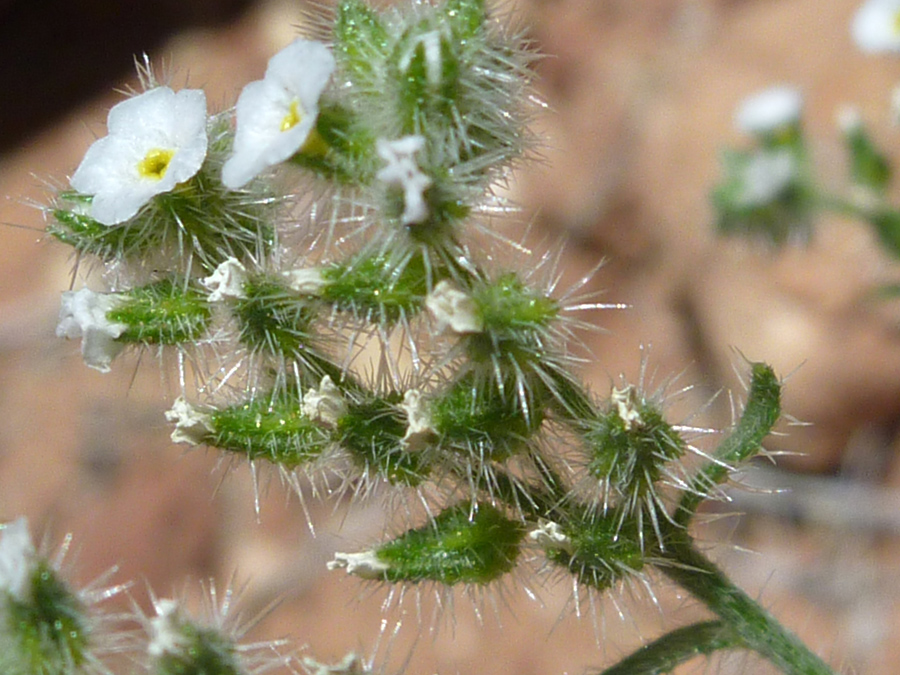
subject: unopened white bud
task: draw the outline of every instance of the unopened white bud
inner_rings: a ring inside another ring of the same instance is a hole
[[[369,550],[357,553],[346,553],[336,552],[333,560],[326,564],[329,570],[344,569],[349,573],[364,579],[383,580],[385,572],[390,569],[390,565],[378,559],[375,551]]]
[[[247,279],[247,272],[243,264],[233,257],[229,257],[217,267],[211,275],[201,280],[201,284],[211,291],[208,299],[209,303],[220,302],[229,299],[239,299],[247,297],[244,289]]]
[[[438,283],[425,299],[426,308],[430,311],[435,320],[439,332],[449,330],[457,334],[465,334],[478,333],[483,330],[483,321],[477,306],[470,296],[455,288],[446,280]]]
[[[300,411],[311,420],[335,427],[339,419],[346,413],[346,404],[339,389],[327,374],[322,379],[317,389],[310,388],[303,397]]]
[[[187,443],[191,445],[197,445],[203,443],[210,433],[214,432],[210,415],[200,412],[188,403],[184,397],[178,397],[174,402],[172,408],[165,413],[166,420],[176,424],[171,436],[172,441],[176,443]]]

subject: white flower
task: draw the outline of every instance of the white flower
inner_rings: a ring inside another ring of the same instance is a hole
[[[795,88],[784,86],[778,86],[760,92],[744,100],[739,107],[735,116],[735,123],[738,129],[749,134],[768,134],[793,125],[799,121],[803,105],[802,95]]]
[[[214,432],[210,415],[200,412],[188,403],[186,399],[180,396],[175,400],[171,409],[165,412],[165,417],[167,421],[175,423],[175,429],[170,436],[174,443],[185,443],[196,445],[203,443],[210,433]]]
[[[171,191],[176,185],[193,177],[200,168],[206,156],[208,141],[206,131],[206,99],[203,90],[183,90],[176,93],[168,87],[157,87],[120,103],[110,110],[107,122],[108,135],[92,144],[70,182],[75,190],[93,197],[90,209],[90,216],[104,225],[115,225],[128,220],[156,195]]]
[[[759,152],[753,155],[743,170],[741,191],[737,197],[739,204],[748,207],[764,206],[773,202],[795,179],[797,172],[797,163],[792,153],[786,150],[774,152]]]
[[[376,152],[388,164],[376,174],[376,178],[392,186],[402,187],[404,194],[404,210],[401,217],[403,225],[418,224],[424,222],[428,216],[428,207],[424,198],[424,192],[432,183],[431,179],[420,171],[413,155],[424,147],[425,139],[421,136],[408,136],[392,141],[378,139],[376,143]]]
[[[5,525],[0,533],[0,589],[7,591],[15,598],[22,600],[26,589],[33,566],[35,551],[29,531],[26,518],[22,517]]]
[[[247,280],[246,267],[235,258],[229,257],[218,266],[211,275],[201,280],[201,284],[211,291],[208,299],[210,303],[223,301],[227,299],[238,299],[246,297],[244,286]]]
[[[860,7],[853,20],[851,28],[852,37],[861,50],[868,53],[889,52],[900,52],[900,0],[869,0]]]
[[[223,166],[223,183],[230,188],[240,188],[268,167],[285,161],[299,150],[313,129],[318,115],[318,101],[333,72],[335,64],[332,54],[324,44],[313,41],[297,39],[269,60],[264,79],[250,83],[243,90],[236,105],[236,131],[233,154]]]
[[[335,426],[346,410],[346,405],[339,390],[330,377],[326,375],[322,379],[318,389],[310,388],[303,397],[301,405],[301,412],[311,420],[331,426]]]
[[[119,304],[120,299],[118,295],[97,293],[85,288],[78,291],[67,291],[62,294],[62,302],[56,336],[72,339],[82,337],[81,351],[86,365],[101,372],[109,372],[111,362],[126,346],[116,340],[128,327],[124,324],[111,322],[107,318],[107,313]]]
[[[470,296],[454,288],[447,280],[438,283],[425,299],[426,308],[430,311],[434,318],[439,332],[443,332],[448,328],[454,333],[459,334],[480,333],[483,329],[483,321],[476,305]]]
[[[352,574],[364,579],[379,580],[384,579],[384,572],[390,569],[390,565],[378,559],[376,552],[371,550],[355,553],[346,553],[336,552],[333,560],[327,563],[327,569],[332,570],[345,568],[348,574]]]

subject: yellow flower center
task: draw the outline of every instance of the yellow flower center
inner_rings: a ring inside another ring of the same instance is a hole
[[[164,176],[171,161],[175,153],[174,150],[155,148],[148,151],[144,158],[138,164],[138,173],[144,178],[157,181],[161,180]]]
[[[895,11],[893,15],[892,23],[892,30],[895,36],[900,36],[900,11]]]
[[[291,102],[288,112],[281,121],[280,131],[285,132],[297,125],[303,118],[304,114],[301,109],[297,100]]]

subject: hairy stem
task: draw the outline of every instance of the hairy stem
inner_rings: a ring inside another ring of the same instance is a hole
[[[660,571],[705,603],[733,633],[737,638],[735,646],[742,646],[757,652],[775,665],[786,675],[835,675],[833,670],[794,635],[782,626],[764,609],[730,581],[720,569],[695,548],[691,539],[684,531],[669,525],[669,536],[665,550],[660,552],[662,560],[657,564]]]
[[[672,672],[677,666],[703,654],[707,656],[719,650],[733,648],[741,646],[741,642],[724,622],[714,620],[692,624],[676,629],[645,645],[611,667],[603,671],[600,675],[661,675]]]

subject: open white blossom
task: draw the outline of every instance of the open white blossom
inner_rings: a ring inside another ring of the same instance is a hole
[[[740,105],[735,116],[735,124],[739,130],[749,134],[769,134],[791,126],[799,122],[803,104],[803,97],[797,89],[786,86],[777,86],[762,91],[747,98]]]
[[[67,291],[62,294],[62,303],[56,333],[57,337],[65,337],[71,339],[82,338],[81,352],[86,365],[101,372],[109,372],[111,362],[126,346],[117,340],[126,329],[126,325],[109,321],[106,314],[120,303],[120,297],[114,294],[97,293],[86,288],[76,291]]]
[[[373,549],[357,553],[346,553],[336,552],[333,560],[327,563],[328,570],[345,569],[348,574],[352,574],[363,579],[378,580],[384,579],[384,572],[390,569],[390,565],[380,560]]]
[[[270,59],[263,79],[248,84],[243,90],[236,104],[236,131],[233,154],[223,166],[223,182],[227,187],[240,188],[267,168],[285,161],[299,150],[313,129],[318,115],[318,101],[336,65],[329,49],[321,42],[297,39]]]
[[[772,152],[759,152],[754,154],[743,169],[741,190],[737,197],[739,203],[743,206],[749,207],[764,206],[770,204],[781,195],[796,178],[798,169],[796,159],[790,151],[784,150]]]
[[[425,299],[425,306],[434,317],[439,333],[448,330],[458,334],[480,333],[483,329],[483,321],[475,303],[469,295],[455,288],[445,280],[438,283]]]
[[[346,404],[339,389],[328,375],[322,378],[318,389],[310,388],[303,397],[301,405],[301,412],[310,419],[331,426],[335,426],[340,418],[346,412]]]
[[[107,121],[108,135],[95,141],[91,146],[70,181],[74,189],[93,198],[90,207],[90,216],[104,225],[115,225],[128,220],[155,196],[173,190],[177,184],[188,180],[198,172],[206,156],[208,142],[206,130],[207,113],[205,93],[201,90],[183,90],[176,93],[168,87],[157,87],[120,103],[110,110]]]
[[[229,257],[218,266],[211,275],[201,280],[201,284],[211,291],[208,299],[210,303],[223,301],[227,299],[238,299],[246,297],[244,286],[247,280],[246,267],[235,258]]]
[[[170,436],[174,443],[185,443],[196,445],[203,443],[209,434],[213,432],[210,415],[201,412],[194,408],[184,397],[180,396],[174,401],[172,408],[164,413],[166,420],[175,424],[175,428]]]
[[[29,532],[26,518],[21,517],[16,520],[6,524],[0,532],[0,589],[7,591],[14,597],[20,600],[24,599],[24,595],[34,564],[35,549]]]
[[[401,218],[403,225],[419,224],[427,219],[429,212],[424,196],[424,191],[432,185],[432,180],[420,170],[414,155],[424,147],[425,140],[422,136],[414,135],[394,140],[378,139],[376,143],[376,153],[388,163],[376,174],[376,178],[391,186],[401,187],[404,194],[404,208]]]
[[[852,37],[859,48],[864,52],[870,53],[891,52],[900,52],[900,0],[869,0],[860,7],[854,17],[851,28]]]

